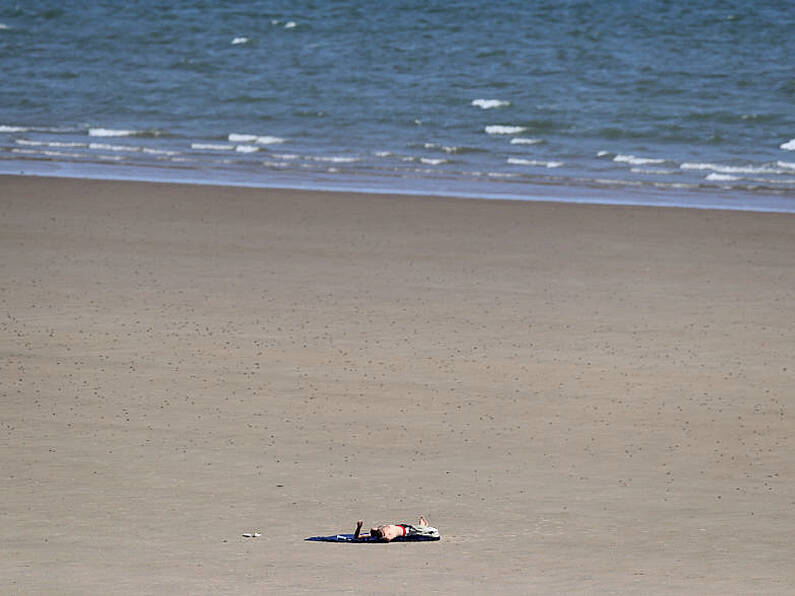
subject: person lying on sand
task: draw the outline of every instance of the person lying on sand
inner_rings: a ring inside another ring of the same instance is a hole
[[[437,529],[428,525],[428,521],[421,515],[416,526],[407,523],[393,524],[386,524],[371,528],[369,535],[361,535],[361,531],[363,524],[363,520],[358,520],[356,529],[354,535],[354,540],[365,539],[373,539],[388,542],[400,537],[426,536],[427,537],[438,537],[439,533]]]

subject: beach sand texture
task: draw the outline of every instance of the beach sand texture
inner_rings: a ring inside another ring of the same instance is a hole
[[[0,592],[11,594],[241,594],[363,591],[465,593],[791,594],[795,589],[795,438],[795,219],[794,215],[466,200],[0,176],[0,492]],[[421,512],[443,533],[439,543],[351,545],[304,542],[307,536],[353,530],[355,522],[414,521]]]

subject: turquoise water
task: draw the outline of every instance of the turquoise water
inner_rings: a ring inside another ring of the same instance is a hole
[[[218,3],[195,0],[173,3],[143,0],[70,3],[39,1],[0,4],[0,171],[294,187],[333,188],[488,196],[631,202],[795,211],[795,2],[666,1],[438,2],[291,1]]]

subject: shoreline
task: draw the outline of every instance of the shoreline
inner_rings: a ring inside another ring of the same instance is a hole
[[[4,540],[0,541],[0,591],[12,593],[231,593],[357,591],[364,585],[390,585],[395,593],[428,592],[716,594],[790,594],[795,586],[790,530],[795,482],[792,339],[795,335],[794,217],[767,213],[382,195],[12,176],[0,178],[0,273],[0,392],[4,405],[0,426]],[[414,521],[421,513],[443,534],[441,542],[363,546],[304,542],[306,537],[352,532],[357,518],[371,524]]]
[[[182,184],[190,185],[321,192],[353,192],[359,194],[425,196],[495,201],[544,202],[576,204],[641,206],[764,213],[795,213],[795,196],[782,192],[729,189],[656,188],[651,185],[611,184],[597,185],[570,180],[556,183],[538,181],[530,183],[436,179],[392,179],[384,177],[320,175],[299,176],[294,173],[256,173],[249,171],[233,171],[122,166],[107,164],[73,164],[25,161],[18,164],[37,171],[13,171],[4,163],[0,176],[11,176]],[[387,180],[400,180],[401,184],[390,187]],[[502,192],[494,188],[504,184]]]

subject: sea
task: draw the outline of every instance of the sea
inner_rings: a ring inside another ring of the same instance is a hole
[[[795,3],[791,0],[381,0],[210,1],[206,0],[1,0],[0,5],[0,173],[487,198],[681,206],[714,209],[795,212]]]

